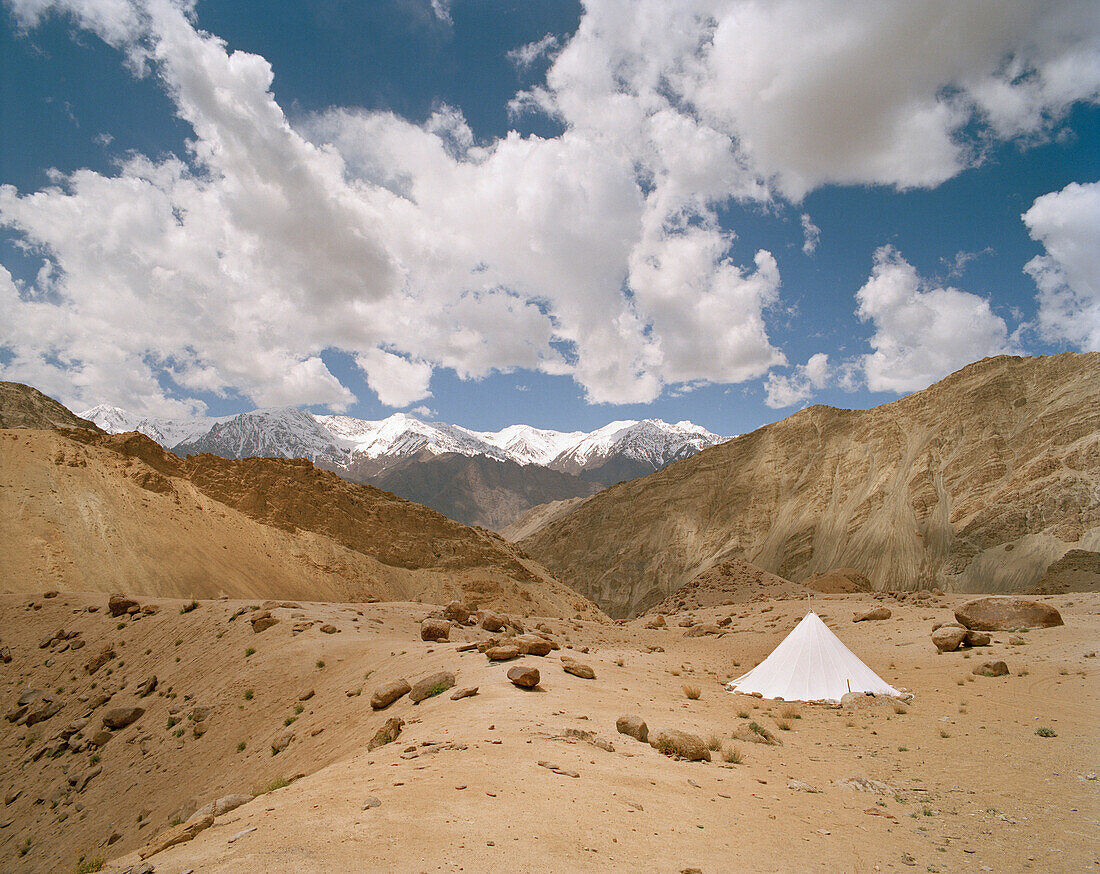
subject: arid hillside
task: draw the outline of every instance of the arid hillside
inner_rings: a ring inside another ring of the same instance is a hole
[[[1041,358],[998,357],[975,363],[921,392],[872,410],[854,411],[817,406],[675,464],[648,477],[612,487],[528,535],[519,544],[559,578],[594,600],[613,617],[630,617],[646,610],[698,575],[734,557],[796,582],[839,566],[865,573],[876,589],[907,590],[935,587],[962,592],[1007,592],[1032,586],[1070,549],[1100,552],[1100,354],[1067,354]]]
[[[0,430],[0,587],[0,591],[62,590],[107,592],[121,590],[143,595],[199,598],[220,596],[355,601],[371,599],[446,601],[452,597],[522,613],[598,616],[598,611],[501,538],[489,532],[460,525],[431,510],[369,486],[351,484],[302,460],[264,459],[228,460],[203,454],[183,460],[136,433],[107,436],[84,430]]]
[[[57,401],[31,387],[20,383],[0,381],[0,429],[21,428],[43,429],[62,428],[85,428],[98,433],[103,433],[99,427],[92,422],[77,416]]]

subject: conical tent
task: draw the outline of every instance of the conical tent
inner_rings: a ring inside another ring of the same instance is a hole
[[[902,694],[881,679],[841,642],[811,610],[765,660],[745,674],[730,682],[726,688],[732,692],[751,693],[758,692],[765,698],[798,701],[821,701],[838,702],[847,692],[867,692],[896,696]]]

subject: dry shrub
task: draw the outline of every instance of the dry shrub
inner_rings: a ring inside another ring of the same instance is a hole
[[[685,695],[688,699],[695,700],[699,699],[701,695],[701,689],[697,686],[684,685],[682,688]]]

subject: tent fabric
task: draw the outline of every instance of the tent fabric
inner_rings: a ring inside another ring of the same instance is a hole
[[[797,701],[824,701],[836,703],[848,692],[865,692],[895,696],[902,694],[880,678],[843,644],[815,613],[810,611],[764,661],[748,672],[727,684],[727,691],[751,694],[758,691],[764,698]]]

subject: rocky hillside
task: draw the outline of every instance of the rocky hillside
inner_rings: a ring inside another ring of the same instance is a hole
[[[740,558],[795,582],[839,566],[857,569],[878,589],[940,588],[968,592],[1008,592],[1036,584],[1050,564],[1072,549],[1097,550],[1100,545],[1100,354],[1068,354],[1039,358],[996,357],[976,363],[921,392],[872,410],[853,411],[817,406],[672,465],[648,477],[609,488],[524,538],[521,547],[616,618],[639,614],[695,577],[729,558]]]
[[[100,435],[88,430],[0,430],[0,586],[0,590],[128,591],[151,596],[303,598],[356,601],[371,599],[446,601],[452,597],[523,613],[536,610],[547,615],[599,615],[597,610],[500,537],[453,522],[437,512],[369,486],[350,483],[303,460],[261,459],[230,460],[208,455],[180,459],[141,434]]]
[[[0,381],[0,429],[21,428],[49,429],[56,428],[83,428],[102,433],[100,428],[93,422],[75,415],[60,403],[34,388],[18,383]]]
[[[378,473],[370,474],[370,461],[361,468],[355,460],[338,473],[346,479],[367,483],[432,508],[461,523],[500,530],[532,507],[546,502],[589,496],[602,487],[581,478],[537,465],[521,465],[509,459],[496,459],[481,455],[469,456],[453,453],[438,455],[423,453],[393,461]]]

